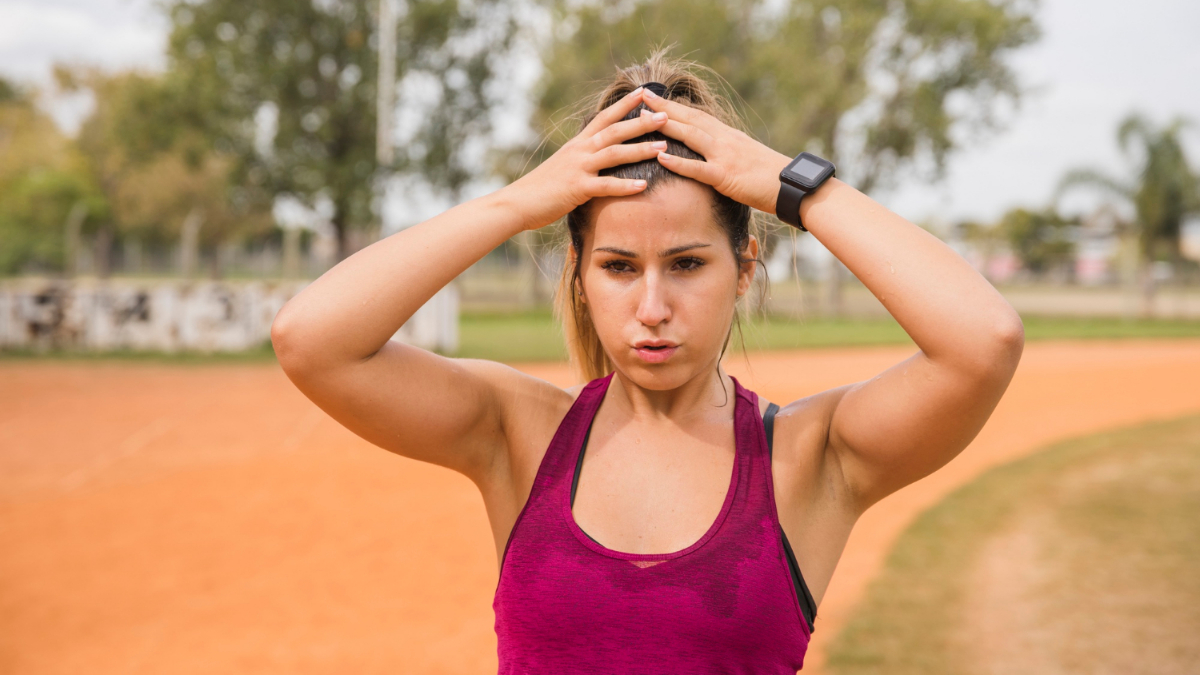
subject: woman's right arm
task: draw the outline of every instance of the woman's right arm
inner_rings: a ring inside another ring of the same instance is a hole
[[[289,300],[274,319],[271,336],[278,360],[288,377],[311,400],[354,433],[383,448],[411,458],[452,468],[479,484],[490,475],[498,452],[506,450],[517,416],[549,407],[563,391],[502,365],[484,360],[447,358],[389,339],[436,292],[515,233],[547,225],[594,196],[632,195],[643,189],[632,181],[596,175],[600,168],[654,157],[658,150],[647,143],[620,143],[659,127],[664,120],[641,119],[618,121],[641,101],[640,91],[610,106],[579,134],[537,168],[503,189],[458,205],[437,216],[381,240],[349,256]]]

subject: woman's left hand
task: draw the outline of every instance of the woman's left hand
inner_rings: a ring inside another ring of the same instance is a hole
[[[792,159],[762,144],[743,132],[727,125],[711,115],[683,104],[657,96],[646,89],[642,101],[655,112],[667,112],[668,120],[658,131],[683,143],[704,157],[706,161],[688,159],[661,152],[657,156],[662,165],[673,172],[709,185],[725,196],[764,212],[774,214],[780,186],[779,174]]]

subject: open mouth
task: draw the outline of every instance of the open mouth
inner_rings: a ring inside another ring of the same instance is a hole
[[[666,344],[659,344],[657,345],[645,344],[634,347],[640,359],[647,363],[661,363],[669,359],[674,352],[678,349],[678,345]]]

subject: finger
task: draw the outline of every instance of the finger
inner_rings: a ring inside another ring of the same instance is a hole
[[[607,176],[598,176],[587,180],[584,185],[588,195],[592,197],[615,196],[623,196],[642,192],[646,186],[646,181],[641,179],[625,179]]]
[[[658,96],[651,91],[645,90],[643,94],[643,102],[651,109],[657,112],[666,112],[669,118],[687,123],[713,133],[721,126],[727,126],[721,121],[705,112],[670,99],[666,99]]]
[[[692,178],[701,182],[716,187],[721,181],[723,171],[716,165],[705,161],[689,159],[669,154],[665,152],[660,152],[657,157],[661,164],[669,170],[682,176]]]
[[[667,115],[663,113],[652,113],[646,110],[644,114],[634,119],[620,121],[610,125],[593,136],[593,147],[598,151],[603,148],[658,130],[667,120]],[[654,115],[661,115],[659,118]]]
[[[627,144],[619,144],[611,145],[593,154],[587,163],[590,170],[595,171],[605,168],[642,161],[655,158],[659,152],[665,150],[667,146],[666,141],[655,141]]]
[[[598,113],[588,125],[582,130],[581,135],[590,136],[622,119],[639,104],[643,102],[644,87],[638,87],[620,99]]]
[[[694,125],[670,118],[659,130],[664,134],[681,142],[696,152],[706,157],[710,156],[715,148],[715,140],[709,133]]]

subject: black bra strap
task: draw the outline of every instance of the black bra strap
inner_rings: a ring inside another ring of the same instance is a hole
[[[773,449],[773,429],[775,417],[780,408],[776,403],[770,403],[763,416],[763,420],[769,455],[771,458]]]
[[[579,457],[576,463],[570,491],[570,505],[573,506],[578,484],[580,477],[584,453],[586,449],[594,421],[594,416],[592,422],[590,422],[583,442],[580,449]]]
[[[782,541],[787,559],[793,583],[801,602],[801,609],[811,633],[815,628],[814,624],[817,611],[815,601],[804,580],[786,533],[782,533]],[[773,456],[773,430],[776,413],[781,409],[776,403],[770,403],[763,416],[764,429],[767,441],[769,458]]]

